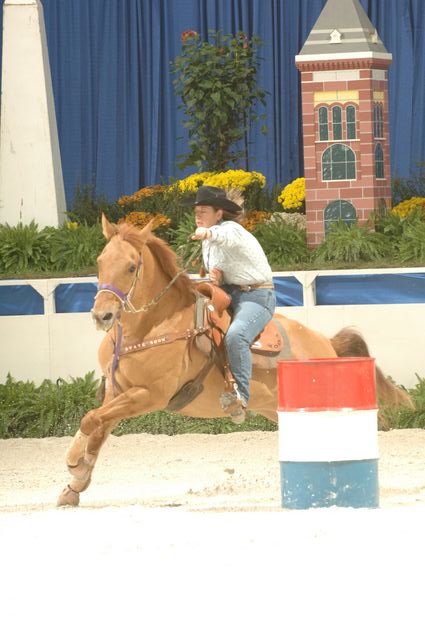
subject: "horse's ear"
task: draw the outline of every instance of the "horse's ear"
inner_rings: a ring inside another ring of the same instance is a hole
[[[145,241],[152,231],[152,228],[154,220],[151,220],[145,225],[141,231],[141,236]]]
[[[102,218],[101,218],[103,234],[108,241],[110,240],[112,236],[116,234],[116,227],[108,221],[104,213],[102,213]]]

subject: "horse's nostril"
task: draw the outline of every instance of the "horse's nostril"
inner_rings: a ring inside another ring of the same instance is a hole
[[[113,318],[113,314],[110,312],[106,313],[102,318],[103,321],[108,321],[112,319]]]

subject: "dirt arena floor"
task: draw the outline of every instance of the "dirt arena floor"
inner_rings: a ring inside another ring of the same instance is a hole
[[[89,489],[82,495],[79,508],[55,508],[57,497],[68,481],[64,458],[70,438],[0,440],[0,638],[5,640],[126,639],[166,640],[242,639],[335,640],[424,640],[425,634],[423,579],[425,572],[425,430],[402,430],[379,433],[380,459],[379,465],[380,509],[327,508],[300,511],[281,509],[277,432],[259,432],[212,435],[151,436],[147,434],[110,437],[101,454]]]

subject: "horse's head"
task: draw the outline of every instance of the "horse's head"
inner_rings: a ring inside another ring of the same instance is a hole
[[[98,330],[108,331],[120,316],[122,310],[127,308],[136,285],[141,267],[141,251],[146,237],[150,232],[150,224],[141,231],[134,229],[134,234],[137,242],[131,242],[125,239],[126,235],[120,232],[119,227],[112,224],[102,214],[102,226],[104,235],[108,242],[97,260],[98,266],[98,291],[91,313]]]

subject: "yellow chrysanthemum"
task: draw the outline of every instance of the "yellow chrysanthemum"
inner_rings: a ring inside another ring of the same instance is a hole
[[[211,175],[211,172],[202,172],[193,174],[181,180],[177,181],[175,185],[171,185],[170,189],[174,188],[177,185],[178,190],[182,192],[192,192],[197,190],[199,186],[203,184],[206,179]]]
[[[278,201],[282,204],[284,211],[299,211],[303,210],[305,201],[305,178],[297,178],[286,186],[278,197]]]
[[[249,172],[242,170],[229,170],[225,172],[211,174],[204,182],[205,185],[218,187],[223,189],[236,188],[240,189],[243,193],[247,187],[256,182],[263,188],[266,183],[266,179],[261,173],[253,171]]]
[[[418,207],[422,208],[425,214],[425,197],[413,197],[398,204],[392,209],[392,213],[401,217],[404,218],[410,214],[414,209]]]

